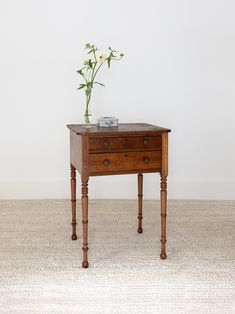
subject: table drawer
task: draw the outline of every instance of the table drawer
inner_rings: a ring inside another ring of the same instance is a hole
[[[89,141],[89,149],[92,150],[101,150],[120,149],[145,149],[152,148],[161,149],[161,136],[140,136],[132,137],[134,136],[130,137],[110,137],[104,138],[90,138]]]
[[[108,153],[90,154],[89,161],[90,174],[116,172],[135,171],[161,169],[161,151],[147,151],[145,152],[138,152],[116,153]]]

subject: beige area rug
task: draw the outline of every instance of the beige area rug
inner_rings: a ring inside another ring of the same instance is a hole
[[[82,255],[81,244],[81,209],[79,204],[78,213],[78,241],[70,241],[71,228],[70,223],[70,202],[66,200],[51,200],[49,201],[0,201],[0,313],[65,313],[100,314],[131,313],[136,314],[141,313],[235,313],[235,202],[173,201],[169,202],[167,247],[168,259],[164,261],[159,259],[160,247],[160,226],[159,203],[154,201],[144,201],[144,234],[137,234],[137,201],[116,200],[90,201],[89,214],[89,255],[90,269],[81,268]]]

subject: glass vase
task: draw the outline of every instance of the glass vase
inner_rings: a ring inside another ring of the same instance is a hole
[[[87,128],[92,128],[91,124],[92,118],[91,108],[90,104],[91,96],[91,89],[87,90],[86,91],[86,107],[84,115],[84,120],[85,124],[84,127]]]
[[[85,111],[84,118],[85,125],[84,126],[85,128],[89,128],[93,127],[91,125],[92,118],[92,114],[90,110],[90,108],[87,108],[89,109]]]

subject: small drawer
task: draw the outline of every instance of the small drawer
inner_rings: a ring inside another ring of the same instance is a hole
[[[111,150],[116,149],[114,150],[123,149],[150,149],[148,148],[155,149],[161,149],[161,136],[140,136],[132,137],[134,136],[130,137],[104,138],[90,138],[89,141],[89,149],[92,150]]]
[[[114,138],[105,138],[101,137],[103,138],[90,138],[89,141],[89,149],[92,150],[101,150],[118,149],[123,149],[125,143],[124,138],[120,137]]]
[[[125,144],[127,148],[133,149],[137,149],[139,148],[144,149],[153,148],[157,149],[161,149],[161,136],[147,136],[145,137],[141,136],[139,137],[131,137],[125,138]]]
[[[148,151],[146,152],[138,152],[116,153],[108,153],[90,154],[89,166],[90,170],[90,174],[99,174],[113,172],[111,173],[120,172],[133,171],[155,170],[159,170],[161,167],[161,151]]]

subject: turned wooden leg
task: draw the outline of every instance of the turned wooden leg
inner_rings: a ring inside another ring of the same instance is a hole
[[[166,241],[167,243],[166,236],[166,219],[167,213],[166,215],[167,209],[167,180],[166,176],[162,176],[161,174],[161,253],[160,255],[161,259],[165,259],[167,258],[166,251]]]
[[[137,231],[138,233],[142,233],[143,232],[142,223],[143,216],[142,215],[142,207],[143,191],[143,174],[138,174],[138,227]]]
[[[77,239],[76,230],[76,224],[77,226],[76,217],[76,171],[75,167],[71,164],[71,194],[72,212],[72,224],[71,222],[72,228],[72,234],[71,238],[72,240],[76,240]]]
[[[83,254],[83,258],[82,267],[84,268],[88,268],[89,265],[88,260],[88,180],[84,180],[83,182],[82,180],[82,216],[83,234],[83,248],[82,246]]]

